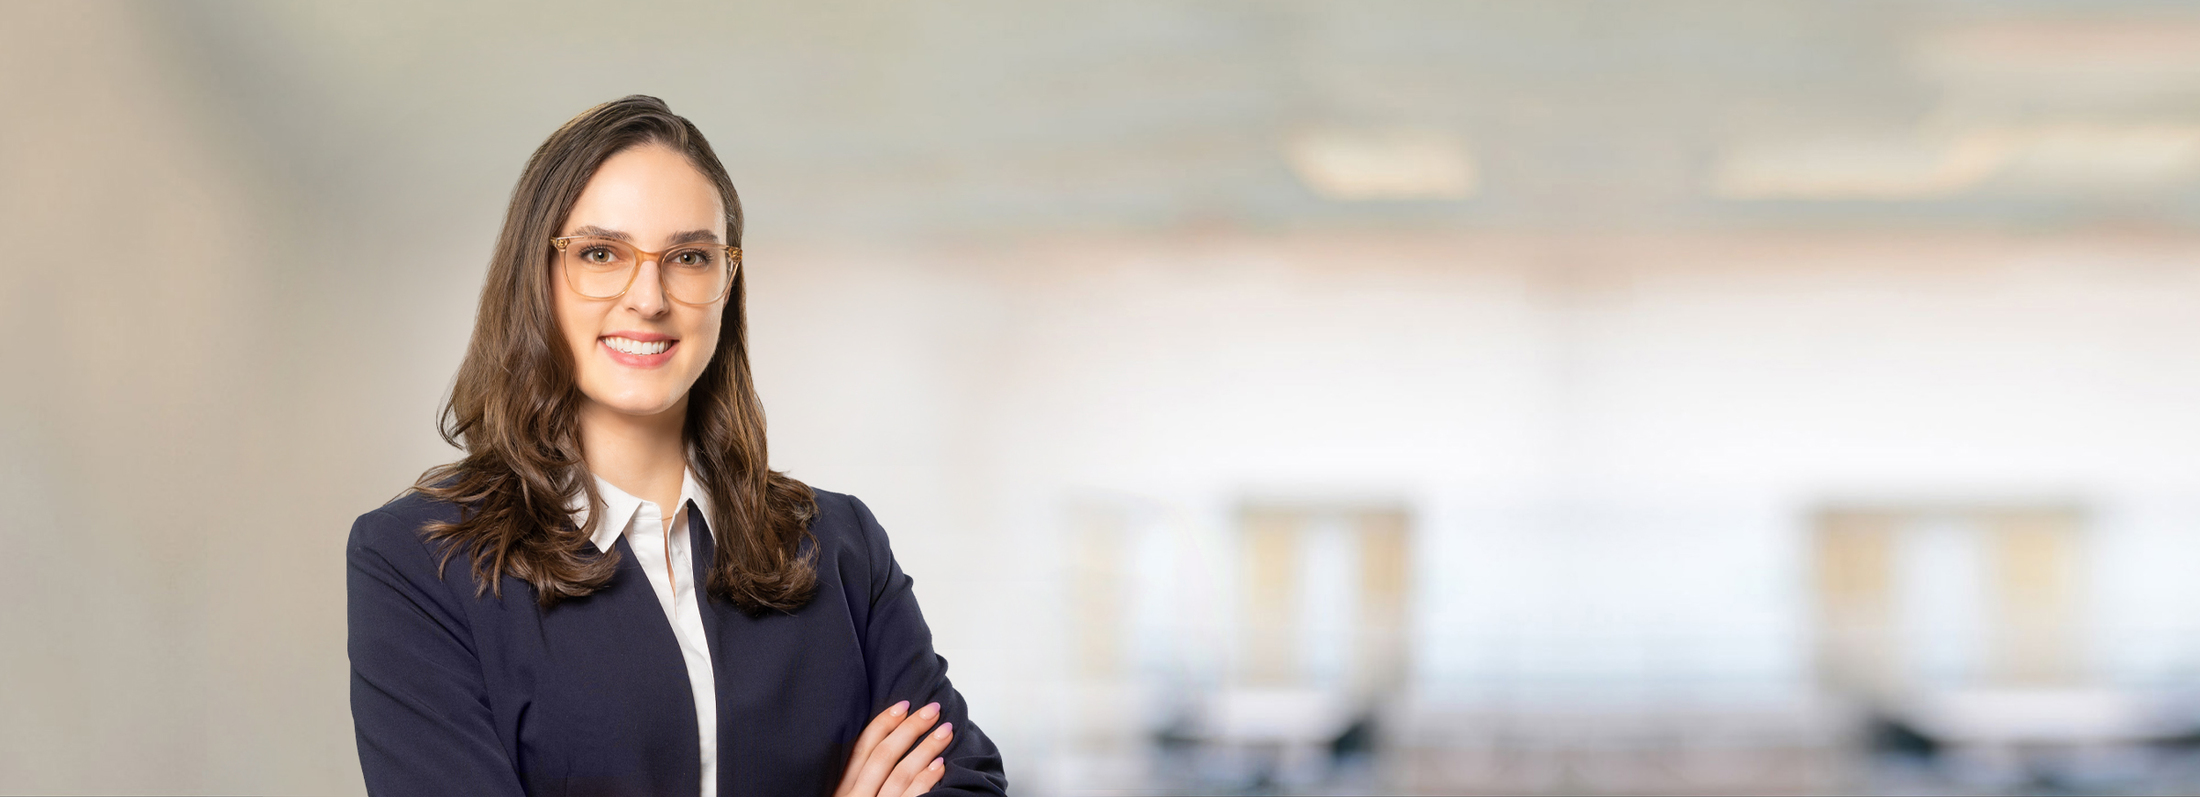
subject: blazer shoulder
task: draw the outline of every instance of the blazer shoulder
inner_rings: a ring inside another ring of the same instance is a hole
[[[349,543],[351,549],[371,549],[386,554],[424,550],[426,545],[424,531],[432,523],[455,522],[459,517],[459,507],[451,502],[433,499],[413,489],[402,495],[375,509],[361,515],[354,522]]]
[[[868,507],[859,499],[852,495],[813,488],[818,512],[809,525],[822,552],[828,555],[853,554],[868,560],[878,557],[887,546],[884,531]]]

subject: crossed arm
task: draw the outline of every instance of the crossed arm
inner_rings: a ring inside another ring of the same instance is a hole
[[[877,716],[859,736],[840,782],[834,793],[834,797],[912,797],[928,792],[945,774],[944,759],[936,757],[946,749],[952,737],[952,722],[932,728],[939,718],[939,703],[930,704],[912,713],[908,702],[904,699]]]

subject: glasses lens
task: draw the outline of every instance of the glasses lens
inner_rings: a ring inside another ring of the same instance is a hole
[[[724,293],[730,278],[730,270],[724,247],[713,245],[671,249],[662,256],[660,271],[667,291],[674,299],[691,304],[704,304],[714,301]]]
[[[582,295],[597,298],[608,298],[619,294],[626,287],[636,260],[635,250],[623,242],[608,239],[576,238],[568,243],[563,258],[573,289]]]

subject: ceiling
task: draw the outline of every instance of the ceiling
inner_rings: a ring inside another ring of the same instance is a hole
[[[492,223],[527,152],[560,121],[593,103],[628,93],[656,93],[703,126],[742,188],[755,230],[835,239],[1208,229],[1406,228],[1503,230],[2015,227],[2200,227],[2200,2],[1565,2],[666,3],[652,5],[212,2],[139,6],[221,135],[270,182],[324,216],[355,214],[419,226]]]

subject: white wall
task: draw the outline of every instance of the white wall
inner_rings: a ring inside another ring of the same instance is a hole
[[[1097,496],[1162,507],[1170,526],[1226,560],[1233,506],[1263,496],[1405,500],[1421,514],[1418,669],[1424,690],[1463,697],[1539,685],[1574,693],[1769,692],[1808,686],[1808,513],[1830,502],[2076,502],[2094,513],[2086,545],[2092,674],[2112,682],[2151,683],[2200,664],[2189,608],[2200,596],[2178,564],[2200,556],[2200,471],[2190,464],[2200,427],[2183,409],[2200,388],[2200,359],[2184,352],[2200,335],[2200,241],[2141,237],[1785,234],[1576,239],[1420,234],[1037,241],[990,251],[807,254],[787,277],[759,276],[757,317],[778,449],[804,475],[864,492],[901,534],[914,570],[985,574],[924,589],[946,646],[970,645],[969,666],[1041,695],[1064,673],[1059,533],[1068,507]],[[1231,607],[1187,605],[1175,616],[1189,638],[1226,639]],[[1186,593],[1229,603],[1227,568]]]

